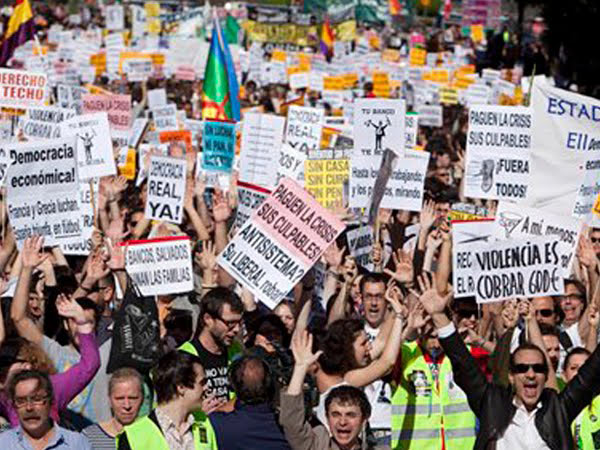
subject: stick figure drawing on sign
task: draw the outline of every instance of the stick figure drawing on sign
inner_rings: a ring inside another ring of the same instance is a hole
[[[385,129],[392,124],[390,120],[386,115],[386,125],[380,120],[378,124],[373,123],[370,119],[366,122],[365,121],[365,126],[373,126],[375,129],[375,150],[382,150],[382,140],[385,135]]]
[[[75,135],[82,140],[84,146],[85,152],[85,156],[87,164],[90,164],[92,159],[92,152],[91,152],[93,145],[93,139],[96,135],[95,129],[91,129],[93,134],[87,131],[84,135]]]

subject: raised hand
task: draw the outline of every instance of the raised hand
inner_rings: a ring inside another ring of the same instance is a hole
[[[56,305],[58,313],[63,317],[75,319],[77,323],[82,323],[86,322],[86,320],[83,308],[73,299],[70,299],[63,294],[59,294],[56,301]]]
[[[110,269],[107,267],[106,262],[100,251],[97,251],[92,257],[88,266],[86,274],[86,278],[90,280],[93,283],[97,283],[96,282],[110,274]]]
[[[213,217],[216,223],[221,223],[226,222],[232,214],[232,211],[230,207],[227,199],[227,195],[224,195],[220,190],[215,190],[213,198]]]
[[[510,329],[516,326],[518,322],[519,316],[516,300],[505,301],[502,312],[502,316],[503,324],[506,329]]]
[[[125,255],[129,244],[123,245],[119,245],[110,243],[107,245],[109,253],[109,258],[106,264],[109,269],[113,271],[125,270]]]
[[[396,252],[391,253],[395,268],[393,272],[389,269],[384,269],[384,272],[402,284],[411,283],[414,277],[414,272],[413,265],[410,254],[406,252],[399,248]]]
[[[399,287],[393,282],[388,285],[386,290],[385,297],[390,306],[393,310],[395,314],[401,314],[405,319],[408,315],[408,311],[406,307],[402,303],[403,296],[401,291]]]
[[[420,302],[415,302],[411,311],[408,316],[407,325],[409,329],[417,330],[421,328],[427,324],[428,319],[429,319],[423,306]]]
[[[352,256],[348,255],[346,259],[343,267],[342,274],[344,281],[347,285],[350,285],[358,275],[358,269],[355,260]]]
[[[21,255],[23,267],[32,269],[36,267],[46,260],[49,256],[48,254],[44,254],[42,250],[44,239],[40,235],[35,235],[25,240],[23,247],[21,251]]]
[[[413,290],[410,291],[417,296],[427,313],[431,315],[443,313],[450,300],[452,297],[452,292],[443,297],[439,295],[436,285],[435,276],[432,282],[429,281],[429,277],[426,275],[422,275],[418,278],[418,282],[420,290],[420,294]]]
[[[295,360],[295,365],[298,366],[308,367],[312,364],[316,362],[322,353],[321,349],[315,353],[312,352],[312,348],[313,338],[311,334],[306,331],[303,331],[294,335],[292,339],[291,347]]]
[[[193,178],[188,178],[186,184],[184,199],[184,210],[194,210],[194,199],[195,183]]]
[[[589,270],[593,269],[597,266],[598,262],[597,258],[590,239],[589,238],[586,233],[581,233],[578,245],[577,252],[577,256],[582,265],[586,267]]]
[[[110,239],[113,244],[118,243],[124,240],[130,232],[124,232],[124,220],[125,214],[123,211],[120,215],[112,219],[109,224],[108,228],[106,231],[106,236]]]
[[[523,299],[519,301],[518,306],[518,311],[519,315],[526,321],[529,321],[535,318],[534,310],[531,305],[530,301],[527,299]]]
[[[600,323],[600,312],[598,308],[598,307],[593,304],[592,303],[589,307],[588,324],[589,322],[590,327],[597,329]]]
[[[196,252],[195,260],[199,267],[204,271],[211,271],[215,270],[217,265],[216,261],[217,259],[216,250],[214,244],[210,241],[205,241],[203,247],[203,252]]]
[[[425,202],[424,203],[422,209],[420,213],[420,217],[419,221],[422,228],[425,231],[429,230],[435,221],[434,202],[430,200]]]

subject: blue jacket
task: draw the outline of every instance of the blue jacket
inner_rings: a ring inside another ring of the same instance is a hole
[[[234,411],[230,412],[216,412],[208,415],[215,432],[219,449],[236,450],[258,449],[263,450],[286,450],[291,448],[278,422],[272,407],[266,404],[252,405],[245,405],[236,400]]]

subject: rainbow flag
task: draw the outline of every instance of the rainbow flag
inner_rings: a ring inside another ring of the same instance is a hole
[[[34,20],[32,11],[29,0],[16,0],[13,13],[9,19],[4,37],[2,43],[0,53],[0,67],[5,67],[17,48],[34,37]]]
[[[227,41],[216,18],[215,18],[208,58],[204,77],[202,101],[202,114],[203,120],[209,119],[230,120],[239,121],[241,117],[239,97],[239,86],[236,76],[231,55]]]
[[[320,46],[321,52],[327,57],[333,56],[334,39],[334,35],[328,17],[324,23],[322,27],[321,33]]]

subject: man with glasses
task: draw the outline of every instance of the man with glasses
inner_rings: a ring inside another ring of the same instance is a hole
[[[217,401],[224,402],[228,401],[231,391],[228,375],[228,368],[234,356],[241,352],[241,347],[235,340],[241,330],[242,322],[243,305],[239,297],[232,290],[222,287],[218,287],[209,291],[201,300],[201,307],[196,334],[196,338],[182,345],[180,349],[198,357],[204,369],[208,381],[207,387],[212,393]]]
[[[54,423],[50,416],[53,399],[53,393],[52,384],[47,374],[34,370],[24,370],[14,375],[9,384],[9,395],[19,417],[19,426],[15,428],[0,434],[0,449],[51,449],[55,450],[72,449],[91,450],[92,448],[87,438],[81,434],[63,428]]]
[[[194,412],[199,410],[208,393],[205,372],[198,357],[182,351],[175,350],[168,353],[160,359],[154,373],[154,383],[158,405],[149,415],[139,419],[132,424],[125,426],[122,433],[118,435],[116,449],[121,450],[150,450],[157,449],[186,450],[193,449],[216,450],[216,439],[212,426],[205,415],[201,421]]]
[[[600,258],[600,228],[593,228],[590,235],[590,240],[595,253],[598,258]]]
[[[427,279],[419,279],[421,292],[419,301],[431,316],[438,332],[441,344],[452,363],[454,380],[467,395],[470,406],[480,421],[474,450],[493,448],[497,450],[528,449],[532,450],[567,449],[575,447],[570,429],[571,423],[589,402],[600,393],[600,350],[596,351],[579,370],[578,376],[569,383],[561,394],[546,386],[549,371],[543,350],[530,343],[521,344],[511,355],[509,365],[509,378],[511,386],[507,387],[487,382],[485,376],[478,368],[452,323],[444,313],[451,295],[442,298],[438,293],[435,285],[431,285]]]

